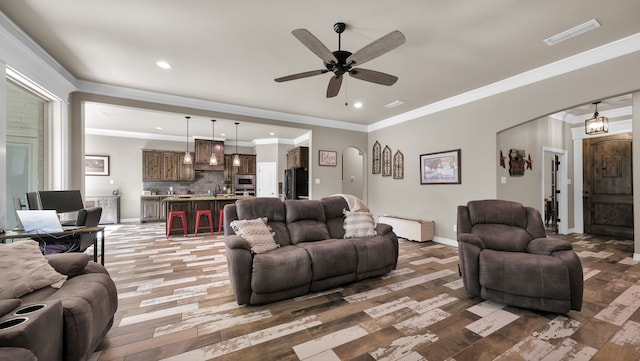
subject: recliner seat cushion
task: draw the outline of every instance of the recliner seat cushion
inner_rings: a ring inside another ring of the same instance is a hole
[[[536,255],[524,253],[495,251],[486,249],[481,252],[479,261],[480,267],[480,285],[485,288],[510,294],[532,297],[565,300],[570,299],[569,276],[567,268],[561,260],[550,256]]]
[[[374,236],[376,237],[358,238],[352,238],[346,239],[355,246],[358,258],[357,275],[357,280],[384,274],[390,271],[394,267],[396,260],[396,251],[392,242],[387,238],[383,236]]]
[[[312,278],[312,269],[310,257],[305,249],[293,246],[286,246],[268,252],[255,255],[253,261],[251,288],[254,293],[272,293],[286,290],[310,283]]]
[[[355,276],[358,259],[355,246],[351,243],[340,239],[330,239],[320,242],[308,242],[296,244],[297,246],[306,250],[311,258],[312,266],[312,280],[321,280],[337,276],[352,274]]]

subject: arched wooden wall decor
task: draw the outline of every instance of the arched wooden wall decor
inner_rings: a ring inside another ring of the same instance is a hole
[[[381,172],[381,147],[380,142],[376,141],[373,146],[372,157],[372,174],[380,174]]]
[[[398,150],[394,155],[393,158],[393,178],[396,179],[403,179],[404,175],[404,156],[402,152]]]
[[[387,146],[384,147],[382,154],[382,176],[391,176],[392,174],[392,154],[391,149]]]

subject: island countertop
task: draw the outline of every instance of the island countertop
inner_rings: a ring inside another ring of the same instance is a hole
[[[161,200],[164,202],[177,202],[200,201],[223,201],[236,200],[248,198],[255,198],[251,196],[221,195],[213,195],[209,196],[205,194],[194,194],[192,195],[176,195],[166,196]]]

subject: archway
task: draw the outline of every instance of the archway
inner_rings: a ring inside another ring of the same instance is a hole
[[[350,194],[366,201],[366,188],[365,165],[365,156],[363,152],[357,148],[352,146],[349,146],[344,149],[342,153],[342,193],[346,194]]]

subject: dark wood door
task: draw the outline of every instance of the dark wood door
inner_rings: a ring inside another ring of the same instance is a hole
[[[584,232],[633,239],[633,209],[632,168],[632,134],[623,134],[587,139],[583,139],[583,168],[584,192],[583,196],[584,218]]]

